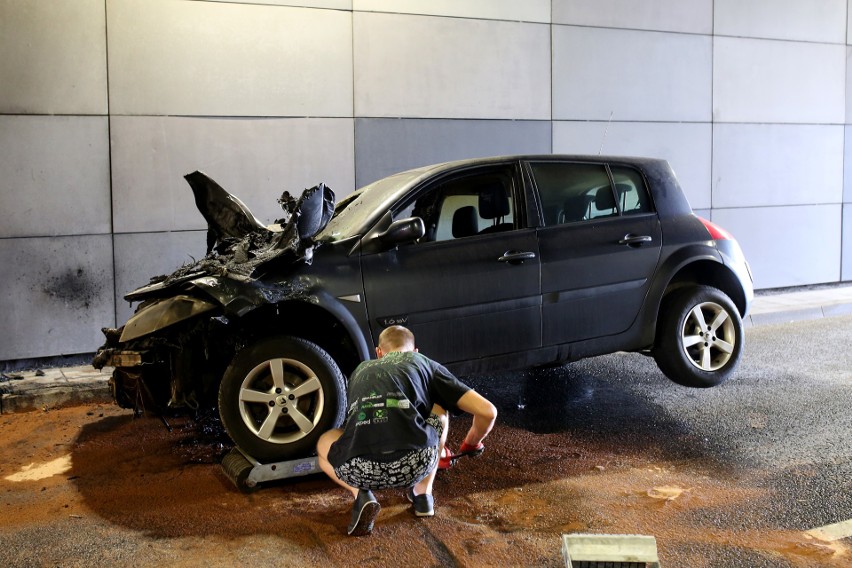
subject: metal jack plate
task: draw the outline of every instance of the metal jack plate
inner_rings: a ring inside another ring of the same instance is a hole
[[[310,475],[321,471],[318,465],[318,458],[314,456],[298,459],[265,464],[261,463],[238,448],[234,447],[225,457],[222,462],[223,471],[239,490],[247,493],[259,489],[261,484],[265,482]]]

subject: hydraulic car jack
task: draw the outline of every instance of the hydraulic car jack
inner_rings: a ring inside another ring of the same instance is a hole
[[[318,465],[318,458],[314,456],[292,460],[263,464],[253,458],[235,446],[224,458],[221,465],[225,474],[241,492],[248,493],[261,489],[260,484],[265,482],[310,475],[321,471]]]

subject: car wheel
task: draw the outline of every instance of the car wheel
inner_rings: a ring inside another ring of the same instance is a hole
[[[320,434],[341,424],[345,409],[345,386],[343,377],[336,363],[327,353],[314,343],[296,337],[275,337],[260,341],[241,350],[236,356],[224,374],[219,390],[219,411],[224,427],[236,445],[249,455],[263,462],[280,461],[312,454]]]
[[[742,320],[737,309],[727,295],[715,288],[704,286],[695,286],[673,292],[664,302],[658,322],[656,346],[653,353],[658,366],[668,378],[681,385],[698,388],[706,388],[718,385],[727,380],[737,365],[741,356],[744,338]]]

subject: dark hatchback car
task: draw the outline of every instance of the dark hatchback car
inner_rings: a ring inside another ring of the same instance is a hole
[[[285,216],[275,227],[263,227],[241,202],[199,172],[186,176],[211,229],[206,258],[125,296],[141,304],[123,328],[105,331],[108,340],[95,357],[95,366],[115,366],[111,387],[120,405],[151,410],[216,404],[228,434],[243,451],[264,462],[310,455],[318,436],[341,421],[345,407],[345,376],[372,354],[379,333],[388,325],[403,324],[415,333],[420,350],[461,375],[551,365],[617,351],[651,353],[666,376],[681,385],[710,388],[730,377],[743,351],[743,318],[753,296],[752,279],[739,245],[724,229],[694,215],[668,163],[659,159],[544,155],[465,160],[419,168],[381,179],[335,203],[332,192],[320,184],[297,199],[282,195]]]

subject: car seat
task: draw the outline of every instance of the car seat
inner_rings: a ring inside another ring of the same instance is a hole
[[[492,220],[493,225],[484,229],[479,234],[484,234],[509,230],[513,229],[513,223],[509,222],[503,222],[503,218],[511,213],[510,203],[503,183],[493,183],[482,188],[479,193],[479,215],[485,219]]]

